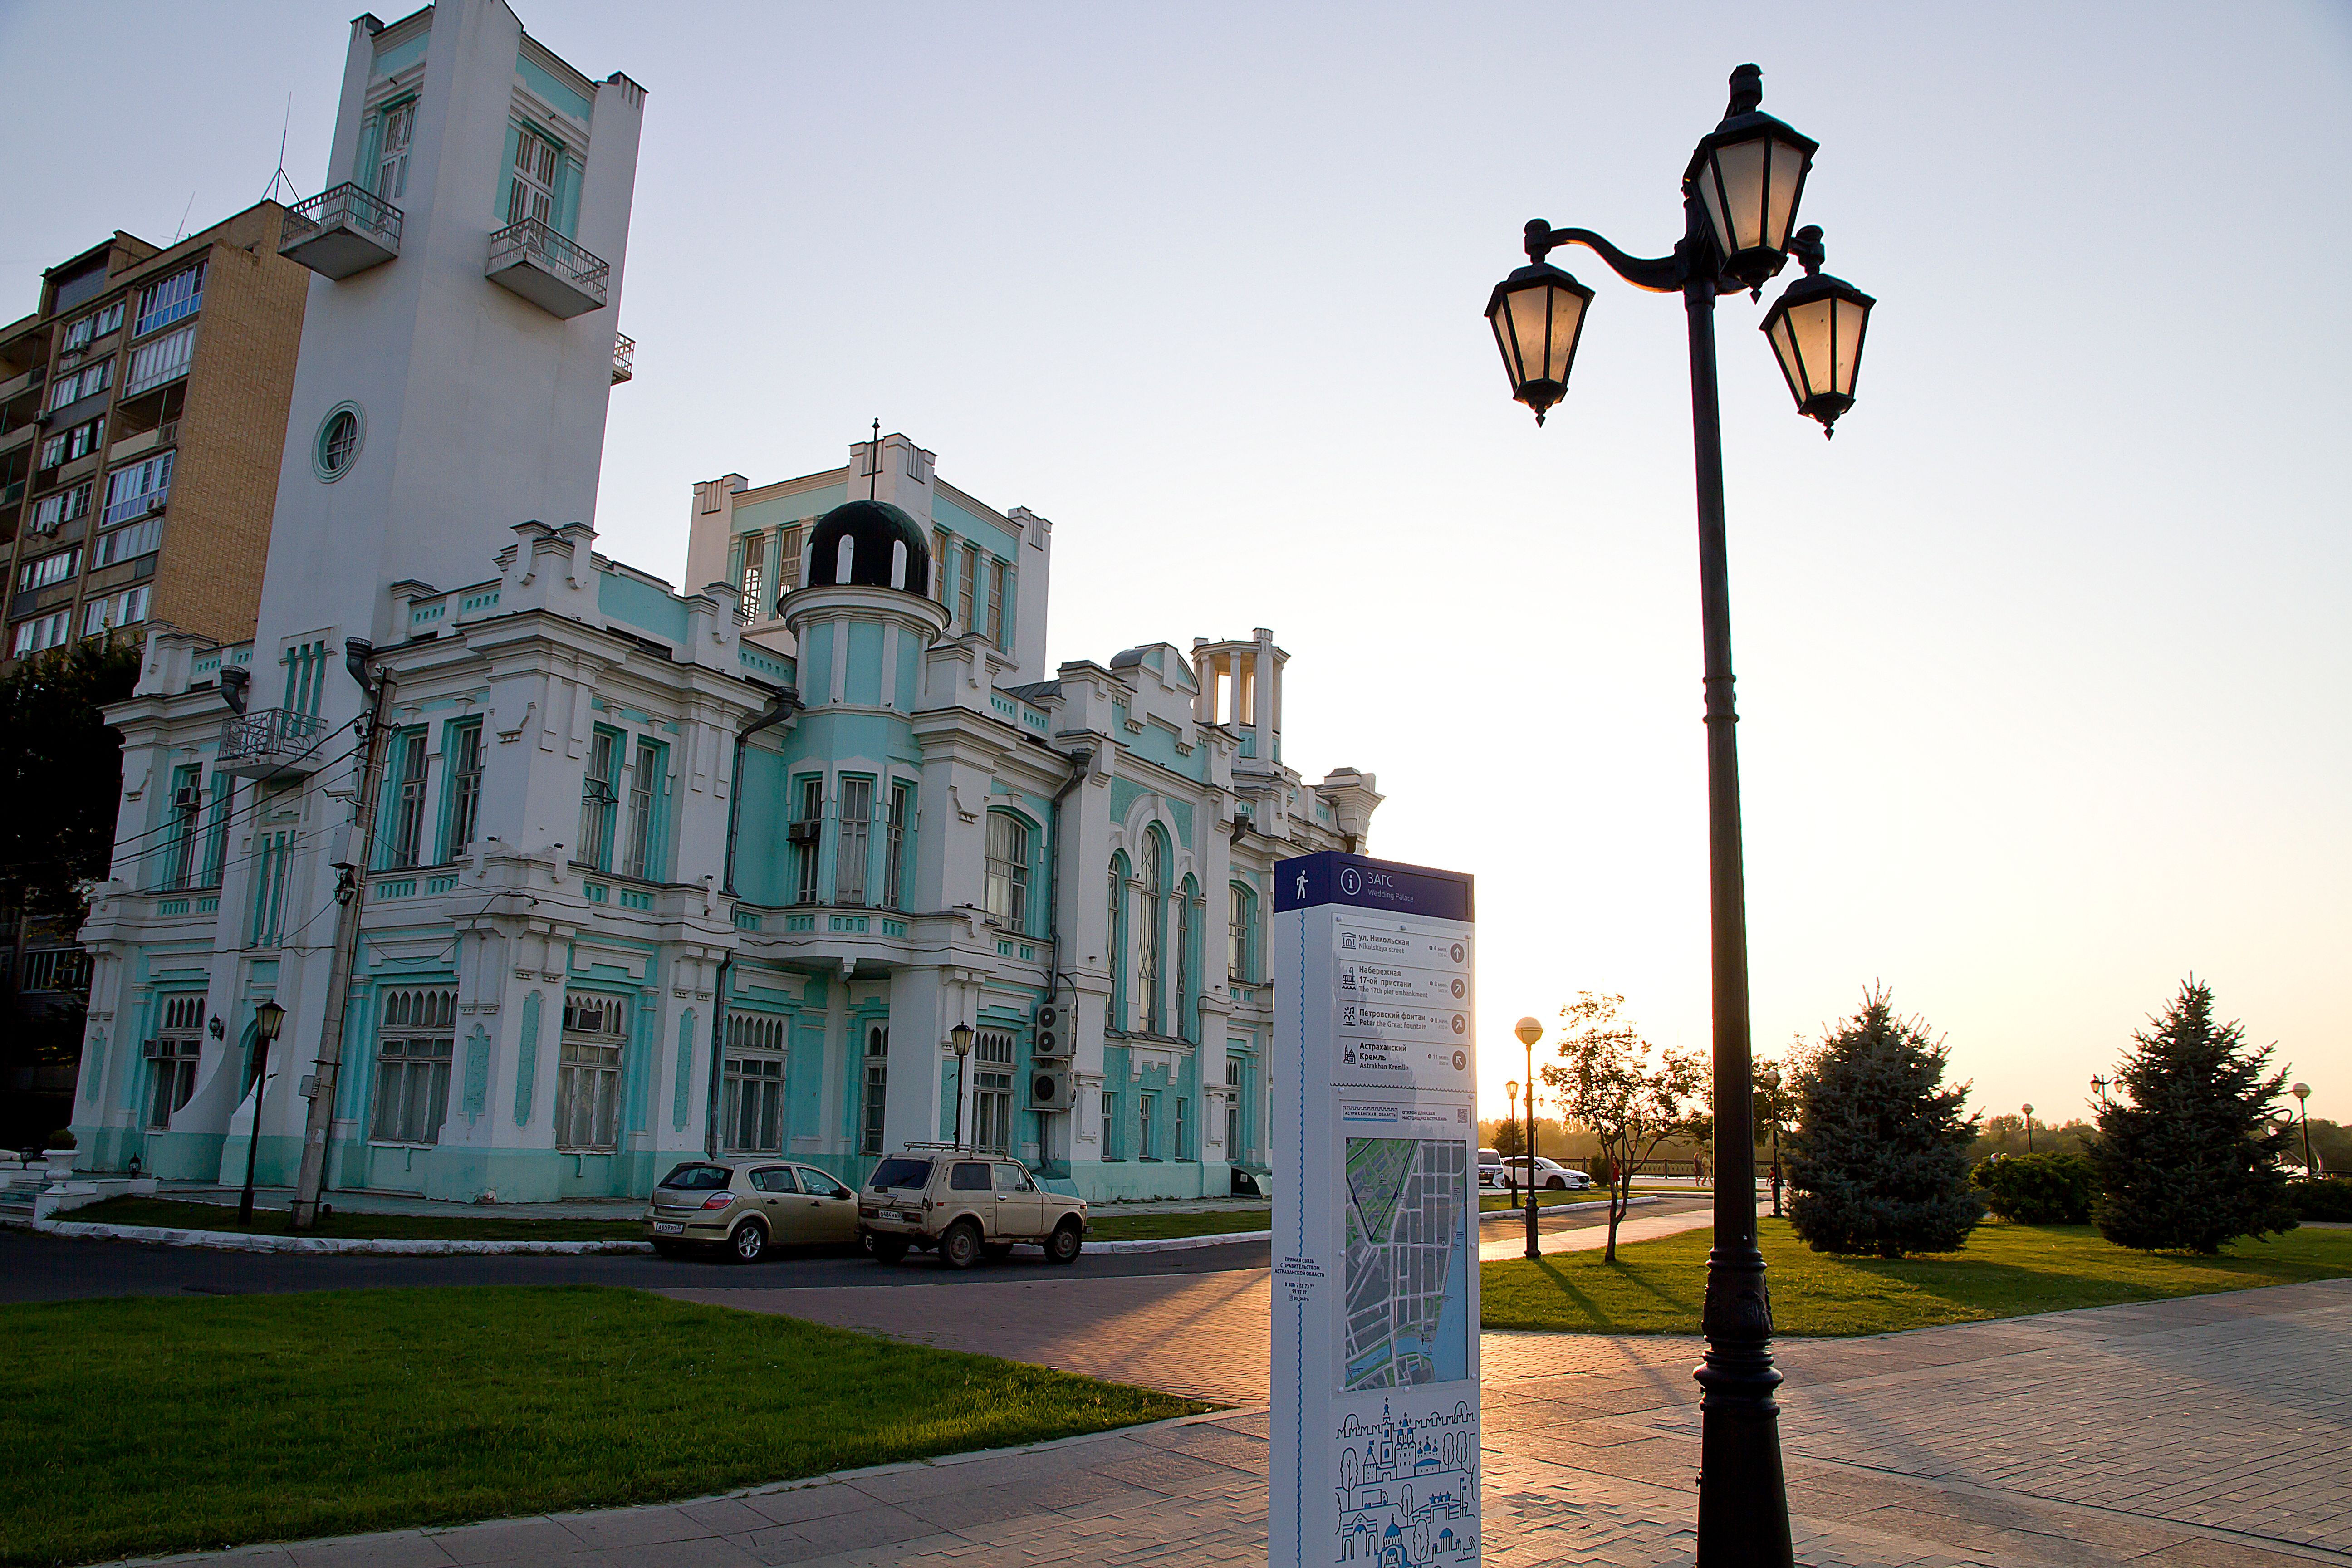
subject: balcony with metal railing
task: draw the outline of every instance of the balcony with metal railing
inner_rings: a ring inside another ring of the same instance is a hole
[[[491,234],[485,273],[488,279],[560,318],[568,319],[603,307],[607,301],[609,264],[535,218],[526,218]]]
[[[627,335],[616,333],[614,353],[611,381],[615,385],[633,380],[635,341]]]
[[[341,279],[394,258],[400,248],[403,212],[357,184],[348,183],[327,190],[287,210],[278,253],[330,279]]]
[[[224,724],[216,762],[217,771],[244,777],[305,776],[324,765],[324,721],[313,714],[280,708],[231,715]]]

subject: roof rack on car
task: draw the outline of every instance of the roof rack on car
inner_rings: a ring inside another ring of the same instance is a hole
[[[934,1142],[910,1141],[902,1144],[902,1149],[910,1150],[964,1152],[961,1144],[948,1142]]]

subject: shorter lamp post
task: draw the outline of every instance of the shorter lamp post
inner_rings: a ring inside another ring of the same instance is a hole
[[[1518,1129],[1517,1102],[1520,1086],[1517,1080],[1507,1080],[1506,1086],[1509,1107],[1509,1122],[1516,1135]],[[1504,1168],[1507,1188],[1514,1204],[1517,1195],[1517,1185],[1515,1169],[1507,1158]]]
[[[286,1011],[273,1000],[265,1000],[257,1006],[254,1022],[257,1044],[253,1117],[248,1138],[248,1155],[238,1212],[240,1226],[249,1226],[252,1221],[257,1150],[262,1128],[262,1103],[268,1079],[268,1058],[270,1046],[280,1033]]]
[[[957,1150],[961,1151],[965,1081],[965,1063],[971,1047],[973,1031],[969,1025],[959,1022],[950,1030],[950,1039],[958,1062],[957,1096],[954,1144]]]
[[[2022,1105],[2021,1109],[2024,1121],[2024,1132],[2030,1156],[2032,1152],[2032,1121],[2034,1107],[2029,1102]]]
[[[1781,1118],[1781,1076],[1778,1063],[1767,1061],[1755,1068],[1755,1084],[1761,1091],[1769,1111],[1771,1152],[1769,1176],[1773,1218],[1781,1217],[1782,1181],[1779,1136]]]
[[[2297,1082],[2291,1086],[2291,1092],[2298,1101],[2301,1119],[2305,1158],[2305,1180],[2315,1179],[2315,1173],[2313,1165],[2308,1129],[2307,1100],[2310,1091],[2308,1084]]]
[[[2095,1074],[2088,1082],[2098,1098],[2100,1107],[2104,1110],[2107,1104],[2106,1091],[2112,1080]]]
[[[1525,1198],[1525,1256],[1530,1259],[1540,1258],[1538,1232],[1538,1191],[1536,1176],[1535,1085],[1532,1060],[1532,1047],[1542,1037],[1543,1025],[1531,1016],[1517,1022],[1515,1033],[1527,1050],[1528,1074],[1526,1095],[1527,1128],[1526,1152],[1528,1181]]]

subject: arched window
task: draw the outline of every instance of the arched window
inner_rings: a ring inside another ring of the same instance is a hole
[[[1028,824],[1009,813],[994,810],[989,814],[987,829],[986,907],[988,913],[1013,931],[1027,931],[1031,835]]]
[[[1143,863],[1143,911],[1146,923],[1138,975],[1144,1000],[1144,1029],[1150,1034],[1167,1034],[1163,1011],[1162,976],[1166,909],[1166,856],[1163,838],[1156,826],[1147,830]]]
[[[1109,1026],[1124,1032],[1129,1026],[1127,973],[1129,962],[1126,885],[1129,879],[1129,863],[1123,852],[1114,852],[1108,872],[1106,940],[1112,988]]]

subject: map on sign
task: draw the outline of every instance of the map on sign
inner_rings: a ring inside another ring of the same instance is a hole
[[[1471,1171],[1468,1146],[1456,1140],[1349,1137],[1346,1141],[1346,1323],[1342,1391],[1403,1386],[1465,1378],[1468,1375]]]

